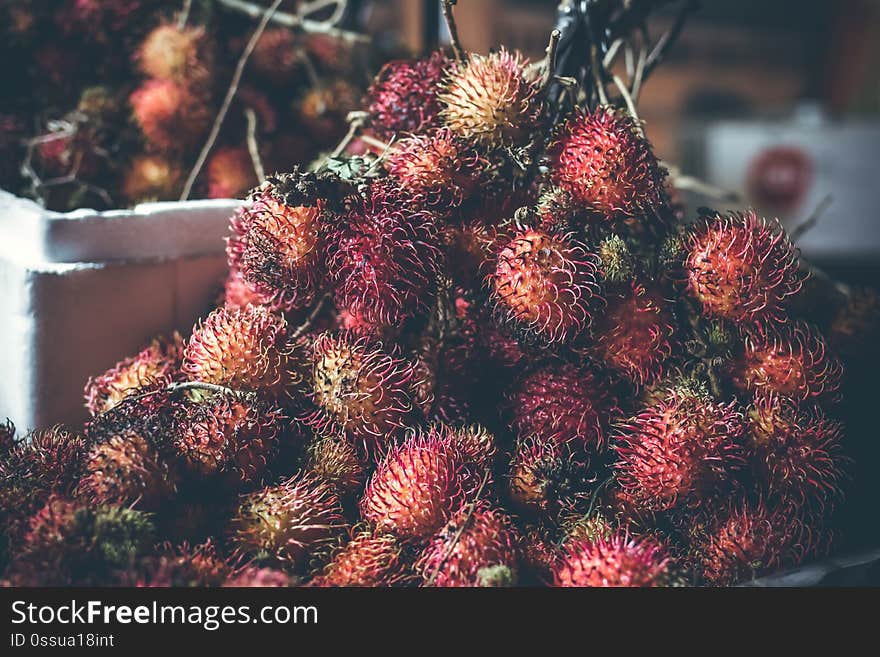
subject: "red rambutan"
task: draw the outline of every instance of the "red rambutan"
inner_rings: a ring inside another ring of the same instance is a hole
[[[188,87],[172,80],[151,79],[142,84],[130,97],[134,117],[149,145],[160,151],[176,152],[191,146],[199,141],[210,124],[211,115],[207,100],[195,93]]]
[[[607,309],[597,318],[593,332],[595,337],[593,350],[602,362],[610,368],[621,373],[636,384],[641,385],[657,380],[663,375],[665,363],[671,356],[675,348],[675,331],[673,318],[662,296],[656,291],[634,283],[628,290],[607,294]]]
[[[508,392],[506,404],[510,418],[510,425],[516,436],[522,439],[536,437],[542,440],[552,440],[561,444],[571,443],[590,450],[599,450],[604,446],[607,428],[612,415],[617,411],[616,400],[607,383],[602,381],[591,369],[567,363],[552,363],[535,370],[520,378]]]
[[[245,147],[230,146],[218,149],[212,154],[207,164],[208,198],[239,198],[257,185],[257,181],[253,163],[249,154]]]
[[[324,333],[316,338],[313,347],[313,398],[319,410],[306,420],[321,434],[330,434],[340,431],[364,448],[365,453],[372,455],[385,450],[409,423],[414,411],[410,393],[414,371],[413,364],[386,352],[365,338],[354,338],[346,334],[336,335]]]
[[[270,27],[264,31],[258,40],[249,61],[249,68],[264,79],[280,86],[288,83],[303,69],[302,54],[298,51],[297,36],[287,27]]]
[[[139,587],[164,588],[217,587],[223,584],[232,571],[232,566],[219,555],[215,545],[209,540],[202,544],[191,546],[188,542],[176,547],[163,545],[160,554],[147,560],[142,569],[144,572],[138,575],[135,584]]]
[[[367,93],[366,103],[370,118],[370,128],[380,139],[387,140],[406,133],[419,133],[437,125],[441,107],[437,96],[442,87],[442,81],[451,61],[443,51],[436,51],[428,57],[415,61],[393,61],[386,64],[377,75]]]
[[[647,510],[662,511],[672,509],[680,505],[698,506],[717,494],[733,473],[744,466],[745,460],[740,442],[744,430],[743,419],[734,402],[727,404],[719,403],[706,396],[673,392],[663,401],[646,409],[623,425],[615,447],[619,458],[615,466],[619,485],[635,503]]]
[[[814,399],[835,399],[841,383],[843,368],[838,359],[828,352],[825,342],[821,335],[810,326],[802,322],[794,322],[775,326],[761,327],[746,332],[743,354],[731,364],[731,377],[735,386],[741,390],[755,392],[771,392],[801,400]]]
[[[543,103],[539,79],[529,71],[529,61],[519,53],[513,53],[503,49],[488,55],[470,54],[467,60],[451,67],[442,91],[437,97],[443,107],[440,116],[444,124],[463,139],[489,147],[506,146],[522,146],[539,126]]]
[[[802,284],[797,251],[777,221],[768,222],[751,211],[745,214],[719,215],[698,224],[687,239],[684,267],[689,291],[702,305],[704,312],[711,316],[727,319],[737,323],[750,323],[760,320],[782,321],[784,317],[784,305],[787,299],[799,291]]]
[[[496,312],[502,320],[530,338],[547,343],[568,343],[580,336],[590,324],[594,305],[600,297],[598,259],[571,235],[553,235],[536,229],[520,228],[499,252],[494,270],[487,278]]]
[[[414,578],[403,555],[401,546],[393,535],[359,531],[345,545],[336,550],[322,572],[310,582],[310,586],[325,587],[388,587],[405,585]]]
[[[225,280],[222,295],[218,300],[218,304],[231,309],[243,309],[249,305],[270,305],[270,300],[265,296],[259,293],[241,274],[236,268],[230,268],[229,272]]]
[[[634,537],[619,532],[610,537],[598,536],[593,541],[583,540],[567,542],[559,559],[553,570],[553,582],[555,586],[568,587],[661,587],[673,585],[677,578],[669,555],[660,543],[648,537]]]
[[[562,125],[548,151],[551,178],[554,183],[570,193],[574,199],[588,211],[603,218],[627,221],[655,217],[665,202],[664,183],[665,173],[658,163],[650,145],[638,129],[633,119],[624,112],[602,106],[590,114],[579,109]]]
[[[511,521],[506,515],[483,502],[478,502],[474,508],[464,507],[451,517],[444,527],[433,537],[416,562],[415,568],[421,575],[425,585],[441,587],[470,587],[491,585],[497,581],[492,569],[501,567],[508,571],[504,583],[508,585],[516,584],[519,565],[517,537]]]
[[[434,214],[414,207],[388,190],[374,187],[364,199],[358,199],[347,213],[339,219],[328,244],[328,266],[338,306],[363,317],[369,324],[396,325],[413,316],[427,311],[435,289],[440,251],[437,245],[437,229]]]
[[[272,568],[248,566],[237,570],[222,584],[223,587],[240,588],[275,588],[288,587],[293,584],[292,578],[282,570]]]
[[[260,561],[282,564],[289,570],[301,571],[308,565],[310,557],[334,542],[344,532],[345,524],[339,500],[331,485],[313,474],[300,472],[278,484],[243,496],[229,528],[229,538],[239,554],[253,557]]]

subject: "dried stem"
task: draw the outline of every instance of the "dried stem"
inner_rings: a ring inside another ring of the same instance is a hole
[[[794,228],[790,234],[790,239],[795,242],[802,237],[813,228],[814,228],[823,215],[833,203],[833,198],[831,194],[827,194],[820,202],[811,214]]]
[[[177,23],[177,27],[180,31],[186,26],[192,7],[192,0],[184,0],[182,8],[178,16]]]
[[[597,46],[595,44],[590,47],[591,63],[591,69],[600,102],[603,105],[607,105],[608,101],[603,76],[604,71],[600,69]]]
[[[265,180],[265,171],[259,153],[259,146],[257,140],[257,118],[253,108],[245,108],[245,116],[247,123],[247,144],[248,150],[258,182]]]
[[[332,159],[338,158],[345,150],[353,140],[357,134],[358,130],[363,126],[369,114],[365,112],[351,112],[348,116],[349,127],[346,134],[330,154],[325,158],[325,163]]]
[[[246,64],[256,45],[266,28],[272,16],[284,0],[274,0],[271,6],[265,10],[259,23],[252,35],[239,59],[231,82],[207,140],[202,149],[187,179],[180,197],[181,202],[188,199],[197,178],[218,136],[223,123],[238,89]]]
[[[635,104],[626,86],[621,79],[617,75],[613,75],[612,78],[627,106],[629,113],[635,121],[637,127],[640,133],[643,133],[641,124]]]
[[[241,394],[240,392],[224,386],[205,382],[193,381],[187,381],[185,382],[174,382],[169,384],[165,390],[170,394],[175,394],[190,390],[203,390],[228,395],[237,395]],[[155,391],[148,394],[155,394],[160,391]]]
[[[311,33],[324,34],[341,40],[348,43],[369,43],[370,37],[366,35],[338,28],[329,21],[325,22],[316,21],[304,18],[304,14],[313,13],[316,9],[310,9],[307,4],[297,15],[283,12],[275,12],[270,20],[277,24]],[[261,6],[245,0],[217,0],[218,3],[232,10],[238,11],[253,18],[257,18],[264,14],[265,8]]]
[[[561,33],[558,29],[554,29],[551,33],[546,51],[545,64],[541,87],[546,90],[554,78],[553,73],[557,55],[558,45],[561,38]]]
[[[464,51],[461,45],[456,24],[453,13],[453,8],[457,0],[441,0],[442,11],[450,36],[450,43],[456,60],[461,61],[465,60]]]
[[[742,200],[739,194],[733,191],[723,189],[701,180],[694,177],[682,174],[678,167],[665,163],[661,163],[668,171],[673,185],[678,189],[686,191],[690,191],[715,200],[734,203],[740,203]]]
[[[671,28],[660,38],[648,56],[645,63],[642,79],[646,79],[653,71],[665,58],[679,36],[688,16],[698,8],[699,4],[699,0],[685,0],[676,17]]]

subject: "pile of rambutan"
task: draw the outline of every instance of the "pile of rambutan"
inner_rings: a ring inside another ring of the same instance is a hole
[[[462,54],[459,48],[385,66],[368,92],[363,130],[369,148],[359,156],[344,156],[346,141],[318,165],[267,176],[231,221],[225,296],[189,336],[161,339],[88,383],[85,396],[92,416],[81,433],[56,429],[19,442],[4,428],[0,470],[8,582],[12,583],[273,586],[728,586],[822,557],[838,539],[833,518],[849,481],[844,429],[835,415],[843,368],[810,315],[808,269],[778,221],[747,213],[703,211],[685,220],[670,200],[671,180],[623,98],[606,99],[602,70],[579,87],[554,76],[555,33],[545,62],[531,63],[518,53]],[[162,50],[162,60],[143,65],[152,76],[200,73]],[[201,53],[196,32],[188,35],[186,58]]]

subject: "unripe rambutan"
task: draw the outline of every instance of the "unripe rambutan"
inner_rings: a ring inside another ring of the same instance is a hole
[[[433,538],[423,551],[415,565],[415,569],[420,573],[425,585],[441,587],[471,587],[483,585],[488,574],[481,570],[502,565],[510,570],[515,585],[519,563],[517,537],[510,519],[504,514],[481,501],[474,508],[466,507],[459,510]]]
[[[210,540],[202,544],[191,546],[188,542],[176,547],[167,544],[162,547],[161,554],[150,559],[146,562],[143,573],[137,576],[135,584],[139,587],[183,588],[200,587],[216,587],[222,585],[232,571],[232,567],[217,553],[216,547]]]
[[[602,240],[599,244],[597,251],[599,257],[604,278],[608,283],[617,284],[627,284],[635,281],[636,271],[636,261],[625,241],[618,235],[612,234]]]
[[[550,186],[542,190],[534,209],[534,215],[540,228],[548,232],[568,232],[578,227],[578,215],[583,213],[583,210],[574,198],[571,193],[560,187]]]
[[[370,118],[370,128],[379,138],[387,141],[398,135],[409,133],[417,134],[437,125],[441,106],[437,97],[446,71],[451,62],[445,52],[435,51],[428,57],[415,61],[393,61],[384,65],[375,78],[366,96],[366,103]]]
[[[127,397],[152,384],[167,384],[178,377],[183,357],[184,342],[179,333],[175,332],[168,338],[160,337],[155,339],[135,356],[121,361],[102,375],[90,378],[85,387],[86,407],[93,416],[110,410]]]
[[[130,97],[134,117],[149,145],[157,150],[175,152],[188,148],[200,140],[211,121],[211,115],[207,100],[194,93],[189,87],[175,81],[151,79],[139,87]]]
[[[463,139],[489,147],[508,146],[520,146],[527,142],[532,132],[539,126],[543,103],[539,79],[529,71],[530,62],[519,53],[513,53],[503,49],[488,55],[470,54],[467,60],[452,67],[445,82],[443,90],[437,97],[443,107],[440,116],[444,124]]]
[[[147,77],[199,85],[207,85],[213,69],[213,57],[204,27],[181,27],[174,23],[162,23],[154,28],[143,41],[135,55],[140,70]]]
[[[175,485],[168,465],[150,442],[138,433],[132,432],[113,437],[108,441],[93,446],[86,457],[83,476],[77,487],[77,495],[95,505],[106,504],[110,505],[133,506],[144,509],[156,509],[175,493]]]
[[[367,475],[367,470],[363,462],[349,442],[337,436],[327,436],[313,441],[308,448],[308,455],[307,468],[332,485],[341,499],[356,494],[363,489]]]
[[[435,433],[415,433],[390,451],[379,464],[368,484],[360,504],[361,517],[383,531],[388,531],[403,539],[425,540],[441,528],[455,512],[464,505],[474,488],[473,471],[466,467],[461,454]]]
[[[739,443],[744,431],[742,414],[737,411],[734,401],[729,404],[715,402],[707,397],[674,392],[660,403],[646,409],[622,426],[615,448],[619,458],[615,466],[618,481],[623,490],[638,504],[648,510],[665,511],[681,505],[696,506],[703,504],[720,490],[745,463],[742,447]]]
[[[235,486],[251,484],[260,480],[278,450],[282,416],[280,412],[254,398],[241,397],[234,395],[219,395],[207,402],[188,405],[175,433],[174,446],[192,470],[206,477],[218,475],[227,479]]]
[[[418,314],[427,312],[436,284],[439,255],[436,220],[432,213],[411,206],[411,202],[399,198],[389,189],[374,187],[365,198],[358,198],[347,213],[340,218],[328,242],[328,267],[338,307],[363,316],[371,324],[396,325]]]
[[[840,386],[843,370],[841,363],[828,351],[824,340],[818,332],[802,321],[747,331],[742,355],[731,366],[731,375],[734,385],[741,390],[753,392],[771,392],[801,400],[814,398],[834,399]]]
[[[342,547],[336,550],[320,574],[311,581],[310,585],[320,587],[389,587],[405,585],[413,579],[400,544],[393,535],[361,531],[355,535]]]
[[[705,583],[711,586],[729,586],[777,570],[798,565],[812,550],[811,539],[809,531],[797,514],[782,508],[769,508],[762,500],[755,504],[742,501],[727,504],[727,508],[698,519],[694,527],[689,556],[697,572]]]
[[[207,164],[208,198],[239,198],[257,185],[257,181],[253,163],[247,149],[243,147],[228,146],[216,150],[211,156]]]
[[[619,532],[608,538],[599,535],[595,540],[569,541],[563,548],[563,553],[553,571],[553,582],[555,586],[566,587],[661,587],[673,585],[677,578],[669,555],[660,543],[648,537],[635,538]]]
[[[571,235],[554,235],[536,229],[520,228],[499,252],[494,270],[487,278],[495,309],[500,318],[528,337],[546,343],[568,343],[579,337],[589,326],[599,294],[599,280],[598,259]]]
[[[641,385],[657,380],[663,375],[665,366],[676,347],[676,335],[673,316],[661,294],[634,282],[628,289],[607,294],[607,308],[595,322],[593,351],[606,366],[621,373],[634,383]]]
[[[272,568],[247,566],[234,572],[221,586],[230,588],[273,588],[288,587],[293,585],[293,580],[288,574],[281,570]]]
[[[21,580],[20,584],[36,586],[107,585],[117,582],[125,572],[130,571],[153,544],[153,526],[148,516],[139,511],[111,506],[85,507],[60,497],[54,497],[30,520],[30,528],[17,549],[12,568],[15,579]]]
[[[656,217],[665,202],[664,183],[665,173],[659,164],[647,140],[638,130],[634,121],[628,114],[608,107],[601,107],[590,113],[577,109],[560,128],[554,142],[549,146],[550,174],[552,182],[569,192],[585,209],[601,218],[626,221]]]
[[[827,502],[838,500],[842,494],[841,488],[847,460],[842,453],[843,426],[840,422],[830,419],[817,407],[800,407],[796,402],[772,394],[758,396],[747,412],[749,435],[749,450],[756,475],[770,499],[794,502],[797,508],[811,507],[823,509]]]
[[[751,211],[745,214],[718,215],[699,224],[691,232],[687,240],[684,266],[688,291],[700,302],[706,314],[739,323],[752,323],[760,320],[783,321],[785,301],[800,290],[802,284],[797,251],[776,220],[769,223]]]
[[[272,306],[285,311],[304,308],[313,303],[325,280],[323,228],[325,221],[321,199],[297,199],[292,206],[286,202],[297,183],[297,176],[279,176],[265,183],[251,195],[252,205],[232,217],[227,252],[230,267],[238,269],[255,290],[270,300]]]
[[[185,348],[182,370],[191,380],[228,387],[234,390],[259,392],[277,398],[283,397],[291,380],[291,347],[288,343],[286,320],[262,307],[248,306],[242,309],[221,308],[215,310],[202,322],[197,325]]]
[[[560,444],[571,443],[590,450],[599,450],[604,446],[607,427],[612,415],[617,411],[617,403],[607,383],[602,381],[591,369],[566,363],[551,363],[521,377],[508,392],[506,403],[510,418],[510,425],[516,436],[525,439],[533,436],[543,440],[552,440]]]
[[[179,166],[161,155],[142,155],[134,158],[124,176],[122,184],[122,191],[125,197],[129,202],[134,203],[176,199],[180,193],[183,181],[183,171]]]
[[[474,192],[478,184],[481,162],[478,154],[444,128],[430,134],[411,136],[397,143],[386,161],[386,167],[390,175],[399,186],[413,197],[417,204],[444,212],[458,206]]]
[[[242,496],[229,528],[229,538],[239,554],[251,556],[260,561],[282,564],[288,570],[301,571],[308,565],[309,559],[317,550],[324,548],[338,538],[346,527],[339,500],[330,483],[322,480],[316,474],[300,472],[276,485]]]
[[[334,433],[334,429],[341,431],[371,455],[384,451],[400,432],[408,426],[414,414],[410,393],[414,372],[413,364],[386,352],[365,338],[355,338],[346,334],[335,335],[324,332],[316,338],[313,347],[313,398],[319,410],[306,420],[320,433]]]

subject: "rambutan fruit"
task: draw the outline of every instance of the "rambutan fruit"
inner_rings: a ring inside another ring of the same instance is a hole
[[[451,426],[447,424],[435,424],[428,430],[437,435],[439,439],[446,442],[461,455],[465,463],[473,465],[479,469],[487,471],[492,469],[497,455],[497,440],[494,434],[482,425],[456,426]]]
[[[379,138],[388,141],[396,136],[409,133],[418,134],[438,124],[441,106],[437,96],[442,87],[442,81],[451,62],[447,54],[441,51],[435,51],[430,56],[416,61],[402,60],[389,62],[379,71],[367,93],[365,103],[370,116],[369,127]]]
[[[557,235],[530,228],[519,228],[499,252],[494,270],[487,279],[496,314],[503,321],[528,338],[550,344],[568,343],[581,336],[590,324],[600,294],[598,260],[586,247],[571,235]]]
[[[615,465],[617,480],[623,490],[639,505],[648,510],[665,511],[681,505],[698,506],[720,493],[735,473],[746,464],[741,443],[744,430],[743,418],[734,401],[728,404],[716,402],[708,397],[673,392],[663,401],[644,410],[621,426],[621,432],[614,446],[619,458]]]
[[[558,551],[553,539],[549,536],[546,528],[539,526],[532,526],[526,525],[520,532],[519,542],[520,546],[520,580],[523,585],[538,586],[548,586],[552,581],[552,571],[557,561]]]
[[[784,307],[786,300],[800,290],[802,284],[797,251],[777,221],[768,222],[751,211],[744,214],[719,215],[700,222],[687,237],[684,267],[688,292],[699,302],[707,315],[745,324],[763,320],[781,322],[785,319]]]
[[[397,143],[386,161],[386,168],[396,184],[414,198],[417,204],[444,212],[461,205],[476,189],[479,179],[481,160],[478,154],[444,128],[428,134],[410,136]]]
[[[582,214],[583,210],[570,192],[563,188],[555,186],[550,186],[542,190],[534,209],[534,215],[540,228],[548,232],[567,232],[579,227],[578,215]]]
[[[277,484],[243,496],[240,501],[229,528],[229,538],[237,553],[255,558],[259,562],[282,565],[290,571],[303,571],[308,564],[310,557],[336,540],[346,528],[339,499],[330,484],[311,473],[300,472]]]
[[[238,269],[255,290],[268,299],[274,307],[286,311],[308,307],[313,303],[325,280],[323,227],[325,222],[323,203],[319,198],[290,198],[299,194],[294,188],[301,184],[296,175],[275,177],[253,192],[250,207],[242,210],[232,218],[227,250],[230,267]]]
[[[847,459],[842,453],[843,425],[839,422],[829,418],[817,407],[802,407],[796,402],[771,393],[757,396],[746,415],[749,431],[748,447],[756,476],[770,499],[794,502],[797,508],[809,507],[823,509],[827,503],[840,499]]]
[[[552,518],[558,513],[561,507],[577,489],[579,467],[571,452],[553,439],[529,437],[517,442],[512,455],[507,476],[507,493],[510,501],[517,510],[527,515],[542,518]]]
[[[11,571],[21,584],[36,586],[105,585],[117,582],[125,573],[130,571],[153,545],[154,527],[148,515],[136,510],[111,506],[88,507],[60,497],[54,497],[30,520],[30,528],[16,549]]]
[[[211,115],[207,100],[194,92],[187,86],[172,80],[151,79],[145,82],[131,94],[130,99],[134,118],[150,146],[162,152],[176,152],[190,147],[199,141],[210,124]]]
[[[310,586],[325,587],[391,587],[405,585],[414,579],[400,544],[393,535],[360,530],[343,546],[335,550],[330,559],[319,575],[310,582]]]
[[[237,570],[222,584],[223,587],[232,588],[279,588],[292,586],[294,581],[287,573],[280,569],[261,567],[247,566]]]
[[[551,363],[526,374],[518,379],[507,393],[506,402],[511,428],[519,439],[536,437],[542,440],[552,440],[561,444],[572,443],[582,448],[596,451],[604,447],[609,420],[617,410],[617,403],[610,386],[589,368],[566,363]]]
[[[174,23],[161,23],[150,32],[141,44],[135,55],[139,70],[147,77],[190,84],[203,85],[208,83],[213,69],[213,55],[204,27],[181,27]]]
[[[502,580],[516,585],[519,563],[517,536],[509,517],[482,500],[473,507],[467,506],[455,513],[424,549],[415,565],[423,580],[424,585],[442,587],[468,587],[483,586],[497,582],[497,574],[489,569],[505,567],[509,575]]]
[[[446,256],[447,269],[455,283],[468,289],[478,289],[489,270],[488,266],[493,258],[493,249],[497,236],[497,229],[478,218],[464,223],[452,223],[443,229],[441,237]]]
[[[178,377],[183,357],[184,342],[179,333],[175,332],[168,337],[159,337],[155,339],[135,356],[122,360],[102,375],[95,377],[90,377],[85,387],[86,407],[93,416],[110,410],[127,397],[152,384],[167,384]]]
[[[599,536],[594,540],[569,541],[563,547],[563,552],[553,570],[553,585],[561,587],[662,587],[674,585],[678,577],[669,554],[660,543],[649,537],[632,537],[626,533],[618,532],[611,537]]]
[[[259,293],[250,282],[246,281],[237,268],[231,268],[224,282],[223,290],[217,304],[232,309],[242,309],[249,305],[253,305],[257,306],[270,304],[270,300],[265,296]]]
[[[126,199],[131,203],[158,201],[175,199],[179,196],[183,182],[183,171],[177,164],[161,155],[141,155],[135,157],[131,162],[122,182],[122,192]]]
[[[232,566],[219,555],[215,545],[210,541],[193,546],[186,542],[176,547],[166,544],[158,555],[147,560],[142,573],[138,575],[135,584],[140,587],[184,588],[201,587],[215,587],[223,585],[232,570]]]
[[[453,514],[466,503],[474,488],[474,472],[466,467],[460,452],[434,432],[411,434],[405,441],[388,452],[380,462],[368,484],[360,503],[361,517],[381,531],[388,531],[405,540],[425,540],[441,529]]]
[[[554,184],[568,191],[589,213],[605,219],[629,222],[655,218],[665,203],[664,181],[665,173],[654,154],[650,145],[627,113],[607,107],[601,107],[592,112],[576,110],[559,129],[554,142],[549,146],[550,176]]]
[[[676,334],[673,316],[662,296],[657,290],[633,282],[627,289],[607,293],[607,309],[598,317],[593,329],[594,339],[592,350],[607,367],[620,373],[639,386],[662,378],[666,364],[676,348]]]
[[[175,484],[168,465],[152,444],[140,434],[132,432],[112,437],[109,441],[94,445],[86,456],[83,475],[77,487],[77,496],[95,505],[136,506],[143,509],[156,509],[175,493]]]
[[[338,307],[363,316],[368,323],[384,325],[397,325],[421,313],[427,313],[435,291],[440,253],[435,216],[428,211],[414,207],[410,201],[402,199],[390,189],[374,186],[365,197],[353,202],[349,211],[340,217],[328,242],[328,267]]]
[[[321,144],[335,144],[345,133],[345,124],[348,113],[358,108],[359,93],[353,85],[343,79],[336,79],[324,85],[311,87],[297,103],[298,118],[313,139]]]
[[[316,439],[309,445],[307,465],[308,470],[314,473],[333,486],[340,498],[344,498],[359,493],[363,488],[367,475],[367,470],[363,462],[349,442],[340,437],[331,435]]]
[[[237,486],[251,484],[260,480],[269,464],[278,452],[282,417],[280,411],[255,398],[250,398],[237,395],[219,395],[206,402],[188,404],[175,433],[174,446],[191,470],[207,477],[219,475]]]
[[[257,41],[249,62],[249,69],[265,80],[280,86],[287,84],[303,69],[302,54],[298,51],[297,36],[287,27],[270,27],[263,32]]]
[[[711,586],[730,586],[781,569],[798,565],[812,550],[810,531],[798,515],[785,508],[770,508],[762,501],[751,503],[739,500],[729,503],[726,507],[698,519],[693,526],[689,557],[703,582]]]
[[[841,383],[843,368],[838,359],[828,352],[824,338],[809,325],[799,321],[776,326],[760,327],[746,332],[742,355],[731,364],[731,377],[734,384],[740,390],[752,392],[771,392],[801,400],[814,399],[835,399]]]
[[[193,381],[225,386],[238,391],[256,391],[278,399],[284,396],[293,376],[290,370],[292,349],[288,342],[286,320],[263,307],[249,306],[242,309],[226,308],[216,309],[197,325],[185,348],[182,372]]]
[[[461,138],[487,147],[522,146],[539,126],[543,105],[540,80],[529,71],[529,61],[519,53],[513,53],[503,49],[488,55],[470,54],[467,60],[452,66],[446,78],[443,90],[437,97],[442,107],[440,117],[443,123]]]
[[[600,266],[605,280],[611,284],[630,284],[635,280],[637,267],[635,257],[624,240],[615,233],[604,238],[599,244],[597,254],[600,260]]]
[[[371,455],[384,451],[409,424],[414,415],[410,392],[414,374],[412,363],[383,351],[380,345],[373,344],[366,338],[358,338],[345,334],[322,333],[315,340],[313,346],[313,386],[312,398],[319,409],[306,420],[320,434],[330,434],[341,431]]]
[[[228,146],[216,150],[211,156],[207,164],[208,198],[239,198],[257,185],[257,181],[252,160],[246,148],[239,146]]]

